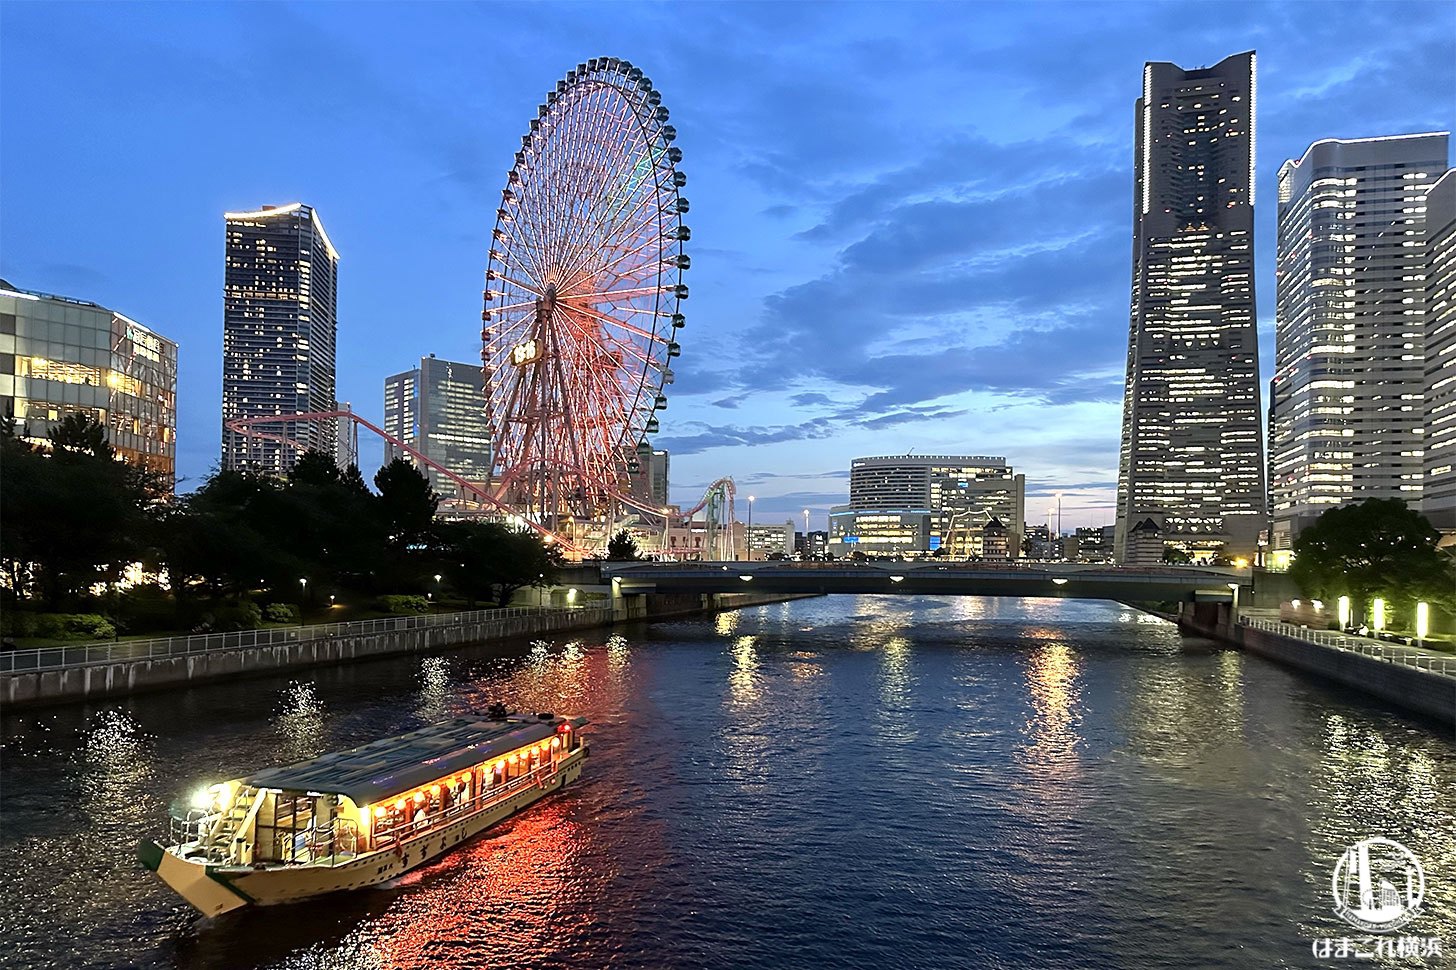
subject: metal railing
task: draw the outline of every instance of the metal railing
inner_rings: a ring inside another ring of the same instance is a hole
[[[1251,628],[1262,630],[1383,661],[1412,667],[1429,673],[1456,678],[1456,657],[1441,655],[1428,650],[1386,643],[1333,630],[1320,630],[1288,623],[1273,619],[1246,615],[1240,618],[1240,623]]]
[[[528,616],[544,617],[579,613],[588,607],[544,608],[515,607],[444,614],[433,614],[293,627],[278,627],[232,632],[125,641],[68,644],[0,652],[0,674],[58,670],[134,660],[154,659],[259,647],[278,646],[376,634],[435,629]]]

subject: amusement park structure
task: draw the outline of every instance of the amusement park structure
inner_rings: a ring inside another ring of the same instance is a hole
[[[487,255],[480,336],[487,422],[492,432],[490,481],[470,482],[348,410],[227,421],[230,434],[295,444],[265,428],[287,422],[343,419],[374,433],[421,465],[434,468],[473,500],[559,544],[573,558],[593,553],[620,527],[661,533],[705,510],[712,556],[733,558],[734,487],[731,478],[715,481],[699,504],[686,512],[654,505],[630,493],[628,483],[667,403],[666,388],[674,379],[671,363],[679,354],[689,256],[683,251],[691,233],[681,219],[689,210],[676,135],[659,93],[641,69],[619,58],[597,57],[580,64],[555,85],[538,108],[506,177]]]

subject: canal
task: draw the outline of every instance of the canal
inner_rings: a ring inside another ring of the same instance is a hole
[[[1364,937],[1332,913],[1331,871],[1347,843],[1378,834],[1403,842],[1425,864],[1426,911],[1400,933],[1439,938],[1447,956],[1456,952],[1456,743],[1437,728],[1396,716],[1356,695],[1194,638],[1150,616],[1107,602],[848,596],[803,600],[701,618],[589,633],[574,641],[473,648],[5,717],[0,758],[0,961],[6,967],[384,968],[388,967],[1085,968],[1321,966],[1310,950],[1315,937]],[[482,708],[489,702],[588,715],[594,744],[582,782],[395,885],[204,922],[133,862],[137,839],[164,832],[168,804],[202,785]],[[1395,958],[1378,966],[1443,966],[1440,958]]]

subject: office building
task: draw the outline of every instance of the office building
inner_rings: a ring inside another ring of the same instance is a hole
[[[825,558],[828,552],[828,530],[812,530],[806,533],[802,531],[795,532],[794,545],[794,552],[804,559],[817,560]]]
[[[655,450],[645,443],[637,447],[634,462],[629,462],[629,473],[628,494],[635,498],[656,508],[669,506],[669,487],[670,453],[665,450]],[[634,463],[636,469],[630,469]]]
[[[1146,63],[1136,111],[1133,274],[1118,495],[1116,557],[1125,562],[1130,529],[1151,520],[1164,539],[1195,556],[1252,557],[1266,519],[1255,312],[1254,251],[1255,55],[1250,52],[1230,56],[1211,68],[1186,70],[1169,63]]]
[[[921,555],[937,553],[955,558],[1019,556],[1023,530],[1025,481],[1002,458],[985,456],[903,455],[854,459],[851,466],[849,504],[831,509],[829,520],[829,552],[837,557],[858,551],[868,555]]]
[[[1269,428],[1269,484],[1273,518],[1273,550],[1288,550],[1297,534],[1328,508],[1369,499],[1400,499],[1419,509],[1422,486],[1424,399],[1428,369],[1424,353],[1426,317],[1426,195],[1447,167],[1447,134],[1425,134],[1314,142],[1300,159],[1286,161],[1279,170],[1276,355]]]
[[[226,212],[226,253],[223,342],[222,467],[229,470],[248,467],[274,475],[286,475],[304,449],[336,454],[338,431],[334,420],[283,421],[268,424],[264,430],[292,441],[297,446],[248,437],[226,429],[232,419],[334,411],[335,403],[337,253],[314,209],[295,203],[248,212]]]
[[[1446,533],[1456,531],[1456,168],[1446,171],[1428,192],[1426,203],[1424,258],[1425,291],[1424,361],[1424,470],[1422,511],[1431,523]]]
[[[780,523],[756,523],[745,529],[746,558],[752,561],[760,561],[769,559],[788,558],[794,555],[796,531],[793,520]]]
[[[162,478],[169,493],[174,487],[176,466],[176,396],[178,344],[120,313],[91,302],[22,290],[0,279],[0,419],[13,419],[18,435],[36,444],[48,444],[50,431],[61,418],[72,413],[88,414],[105,427],[107,440],[119,458],[147,466]]]
[[[478,486],[489,482],[491,471],[491,436],[485,413],[483,374],[479,365],[441,360],[432,355],[421,359],[418,367],[385,379],[384,431],[444,468]],[[435,469],[425,465],[422,469],[440,495],[475,502],[476,498]],[[384,462],[408,455],[386,442]]]

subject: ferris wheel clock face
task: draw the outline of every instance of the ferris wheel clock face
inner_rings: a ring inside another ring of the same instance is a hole
[[[493,471],[497,495],[535,521],[599,517],[625,487],[625,476],[639,444],[657,427],[654,412],[666,406],[665,386],[672,381],[670,362],[679,352],[676,336],[684,321],[679,309],[688,292],[682,277],[690,262],[682,247],[690,235],[681,218],[688,210],[674,129],[649,78],[628,62],[603,57],[584,62],[555,85],[531,122],[502,193],[486,268],[482,336],[487,418],[493,430]]]

